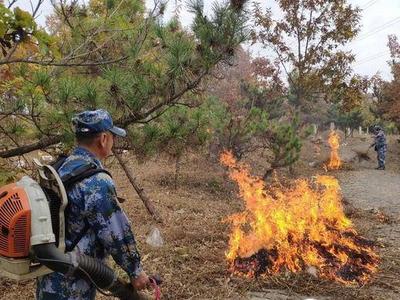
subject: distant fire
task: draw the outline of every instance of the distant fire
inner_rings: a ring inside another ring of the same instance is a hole
[[[333,170],[337,170],[341,167],[342,163],[340,158],[338,152],[340,145],[339,141],[340,141],[339,135],[333,130],[332,129],[329,135],[328,142],[331,148],[330,160],[327,166],[328,169]]]
[[[232,226],[226,257],[230,264],[232,272],[250,277],[276,274],[282,271],[298,272],[314,267],[317,272],[318,276],[344,283],[365,283],[377,269],[379,258],[373,250],[372,242],[358,236],[350,220],[345,216],[341,202],[340,189],[338,182],[335,178],[328,176],[317,176],[312,182],[304,179],[294,181],[294,187],[286,188],[279,184],[267,189],[263,181],[256,177],[251,176],[247,168],[237,163],[230,153],[223,153],[220,159],[222,163],[229,168],[230,178],[236,181],[245,204],[245,211],[230,216],[227,220]]]

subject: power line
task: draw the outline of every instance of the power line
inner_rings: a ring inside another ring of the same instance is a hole
[[[377,27],[373,29],[368,32],[367,32],[360,36],[361,40],[362,39],[378,32],[382,31],[382,30],[387,28],[391,26],[392,26],[400,21],[400,17],[397,17],[385,23],[380,25]]]
[[[370,60],[354,64],[353,66],[356,67],[364,64],[375,60],[380,58],[383,56],[378,56],[374,58],[371,58]]]
[[[354,62],[354,66],[358,66],[372,61],[383,57],[387,55],[382,55],[382,53],[378,53],[376,54],[375,54],[371,56],[365,58],[361,60],[356,62],[355,64]],[[388,54],[390,53],[386,53],[384,54]]]
[[[359,36],[358,39],[355,40],[356,42],[361,41],[375,34],[400,22],[400,17],[397,17],[375,28],[364,34]]]
[[[385,29],[397,24],[400,23],[400,16],[382,24],[371,30],[357,37],[356,38],[353,42],[358,42],[364,40],[369,37],[374,35],[380,32]],[[368,2],[365,5],[364,9],[368,8],[378,2],[380,0],[372,0]],[[289,46],[290,47],[295,42],[291,42]]]
[[[382,51],[381,51],[377,53],[365,57],[360,59],[361,60],[365,60],[371,57],[373,57],[377,55],[388,54],[390,54],[390,51],[386,50]],[[355,56],[357,56],[362,53],[356,53]]]
[[[372,0],[370,1],[365,4],[364,5],[364,6],[360,9],[365,10],[372,6],[380,0]]]

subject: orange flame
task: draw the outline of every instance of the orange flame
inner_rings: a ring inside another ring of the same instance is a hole
[[[332,129],[329,135],[328,142],[331,148],[330,160],[329,163],[327,167],[332,170],[337,170],[341,167],[342,163],[338,153],[338,150],[340,146],[339,139],[340,141],[339,135],[333,130]]]
[[[229,168],[230,178],[236,181],[245,204],[245,211],[233,215],[227,218],[232,227],[226,257],[231,266],[231,271],[251,277],[266,274],[273,274],[285,270],[293,272],[298,272],[309,267],[314,267],[319,270],[320,276],[345,283],[358,282],[365,282],[377,269],[378,257],[373,251],[370,242],[358,236],[350,220],[345,216],[341,202],[340,189],[338,182],[335,178],[328,176],[318,176],[311,182],[305,179],[297,180],[293,188],[275,187],[270,187],[267,191],[263,180],[256,177],[251,176],[247,168],[237,163],[231,153],[226,152],[221,155],[220,162]]]

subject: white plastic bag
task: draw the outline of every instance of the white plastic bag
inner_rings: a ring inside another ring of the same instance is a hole
[[[159,248],[157,247],[162,247],[164,243],[159,229],[156,227],[154,227],[150,232],[147,237],[146,239],[146,243],[153,247]]]

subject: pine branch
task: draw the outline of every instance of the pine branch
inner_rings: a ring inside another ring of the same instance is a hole
[[[60,135],[56,135],[58,136],[45,137],[34,143],[22,146],[8,150],[0,151],[0,157],[3,158],[8,158],[25,154],[26,153],[36,150],[45,148],[58,143],[62,142],[62,136]]]
[[[164,106],[169,104],[173,104],[173,102],[183,96],[185,93],[194,88],[199,84],[202,79],[208,72],[207,70],[204,70],[196,79],[191,82],[187,84],[185,88],[166,99],[165,101],[161,102],[150,109],[146,112],[140,115],[130,115],[126,117],[121,118],[118,122],[115,123],[119,125],[120,126],[125,127],[132,123],[142,120],[144,120],[149,116],[160,109]]]
[[[55,62],[52,60],[45,61],[41,61],[26,59],[0,60],[0,65],[22,63],[37,65],[46,66],[56,66],[69,67],[88,66],[92,66],[107,65],[124,61],[128,59],[130,55],[128,55],[115,59],[106,61],[88,62],[67,63],[65,62]]]

